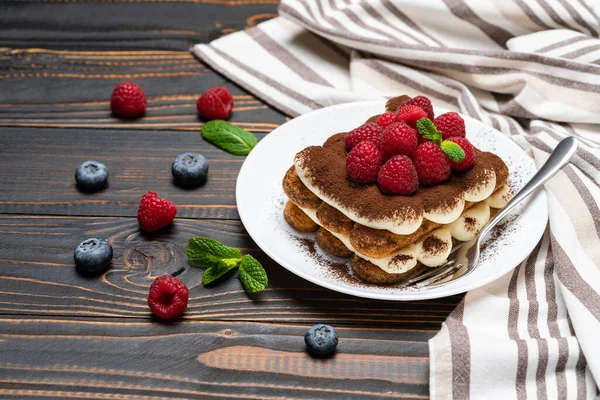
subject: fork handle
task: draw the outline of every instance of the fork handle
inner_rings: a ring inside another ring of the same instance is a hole
[[[577,150],[579,143],[575,137],[567,137],[558,144],[545,163],[524,187],[502,208],[482,231],[478,238],[480,242],[493,228],[501,220],[517,205],[550,179],[568,163]]]

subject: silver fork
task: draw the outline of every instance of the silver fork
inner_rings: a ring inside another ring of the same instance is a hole
[[[518,204],[530,195],[551,178],[568,163],[578,148],[578,141],[573,137],[568,137],[561,141],[550,155],[547,161],[523,188],[493,217],[485,228],[473,239],[454,247],[451,254],[458,254],[441,266],[418,271],[416,275],[411,277],[404,286],[432,287],[444,285],[469,274],[477,267],[479,261],[481,246],[485,238],[498,223]],[[444,280],[453,275],[465,266],[467,267],[459,276]]]

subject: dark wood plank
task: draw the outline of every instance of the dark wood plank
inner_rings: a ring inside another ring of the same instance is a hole
[[[100,128],[176,130],[198,130],[201,124],[195,107],[198,97],[205,91],[216,86],[225,86],[234,94],[235,106],[231,121],[245,128],[258,132],[269,132],[285,120],[284,116],[218,75],[201,63],[188,51],[64,51],[41,49],[0,49],[0,126],[52,127],[57,128]],[[144,89],[148,100],[147,112],[143,118],[134,121],[115,118],[111,114],[109,100],[114,86],[121,80],[133,80]]]
[[[210,41],[224,34],[239,30],[276,16],[278,0],[104,0],[83,1],[79,0],[3,0],[0,16],[0,46],[86,49],[170,49],[187,50],[192,44]]]
[[[378,398],[427,398],[428,356],[427,340],[433,333],[397,329],[339,328],[340,341],[336,355],[327,359],[313,358],[306,353],[303,336],[309,325],[295,325],[192,321],[167,325],[154,322],[135,322],[127,320],[109,320],[79,321],[67,319],[18,319],[0,316],[0,397],[22,399],[40,397],[135,399],[147,396],[154,398],[243,398],[256,399],[295,398],[369,399]]]
[[[37,315],[50,318],[58,316],[88,318],[93,317],[118,317],[147,320],[152,317],[145,301],[151,277],[185,268],[180,277],[190,288],[190,304],[185,314],[184,320],[228,320],[232,321],[325,323],[407,327],[414,329],[436,330],[459,301],[460,295],[433,301],[407,302],[391,302],[367,300],[344,295],[318,287],[295,276],[272,261],[259,251],[238,221],[191,220],[177,219],[172,229],[152,237],[141,236],[134,218],[76,218],[0,216],[0,315]],[[269,275],[270,283],[268,289],[250,298],[242,289],[240,282],[233,276],[209,289],[200,284],[202,270],[190,264],[184,254],[188,238],[197,235],[208,236],[252,253],[262,262]],[[78,243],[88,237],[105,237],[112,243],[115,255],[111,270],[97,278],[83,277],[76,272],[73,263],[73,250]]]
[[[112,215],[135,216],[141,195],[149,190],[154,190],[176,203],[179,217],[208,218],[237,218],[238,214],[235,205],[235,182],[244,157],[233,156],[213,146],[202,139],[198,130],[186,132],[154,131],[138,131],[124,132],[120,130],[0,128],[0,213],[83,215]],[[195,151],[204,155],[209,161],[209,177],[206,184],[194,190],[181,189],[172,182],[171,163],[175,157],[185,151]],[[89,158],[105,163],[110,170],[109,187],[102,192],[89,194],[79,192],[75,186],[74,173],[77,166]]]

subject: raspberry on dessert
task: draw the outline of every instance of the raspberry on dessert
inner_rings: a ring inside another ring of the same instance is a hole
[[[187,287],[178,278],[168,275],[156,277],[150,287],[148,298],[148,304],[153,313],[163,319],[172,319],[182,314],[187,309],[189,292]]]
[[[382,114],[381,114],[377,120],[376,123],[380,126],[384,128],[393,123],[396,122],[396,114],[393,112],[386,112]]]
[[[348,177],[353,181],[360,184],[366,184],[375,182],[382,164],[382,153],[372,141],[363,141],[354,147],[347,156],[346,161],[346,168]]]
[[[420,183],[427,185],[430,185],[442,182],[449,178],[451,170],[448,160],[446,156],[438,145],[432,142],[425,142],[417,147],[413,159],[415,167]]]
[[[142,196],[137,216],[140,227],[144,230],[149,232],[153,232],[166,226],[172,223],[176,215],[177,210],[173,202],[163,198],[158,198],[157,192],[149,191]]]
[[[147,102],[145,94],[141,87],[130,81],[124,81],[117,84],[111,95],[111,108],[113,113],[119,117],[130,118],[134,118],[142,116],[145,112]]]
[[[399,109],[396,114],[396,121],[403,122],[410,126],[414,128],[416,127],[416,123],[419,119],[428,117],[425,111],[419,107],[415,105],[406,105]]]
[[[463,149],[465,154],[465,158],[459,162],[455,162],[449,159],[450,166],[452,170],[459,171],[465,171],[472,167],[475,161],[476,154],[472,145],[469,140],[463,137],[451,137],[446,140],[456,143]]]
[[[380,148],[383,154],[383,160],[385,161],[396,155],[406,155],[410,157],[412,156],[417,147],[417,136],[419,136],[416,130],[401,122],[395,122],[384,129],[383,133],[381,137]]]
[[[464,120],[455,112],[449,112],[440,115],[432,121],[435,126],[442,134],[442,139],[444,140],[450,137],[466,137],[466,132]]]
[[[404,106],[411,105],[413,105],[419,107],[424,111],[426,112],[428,118],[432,120],[434,119],[434,114],[433,107],[431,102],[427,97],[423,96],[417,96],[405,102]]]
[[[213,120],[217,119],[222,120],[227,120],[230,116],[233,108],[234,102],[232,95],[225,87],[216,87],[207,91],[200,96],[197,102],[197,110],[201,116],[209,120]]]
[[[379,145],[380,138],[382,131],[382,127],[375,123],[366,123],[350,131],[346,136],[346,151],[350,151],[358,144],[364,141],[372,141],[375,145]]]
[[[389,159],[383,166],[378,176],[378,184],[381,191],[392,194],[401,195],[409,195],[415,192],[419,184],[417,172],[413,163],[410,158],[405,155],[398,155]]]

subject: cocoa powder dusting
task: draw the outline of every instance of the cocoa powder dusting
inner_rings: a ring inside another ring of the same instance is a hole
[[[465,217],[464,222],[465,220],[465,227],[467,231],[472,232],[476,230],[477,228],[477,221],[475,218],[469,217]]]
[[[423,250],[428,253],[433,254],[438,254],[446,250],[448,244],[435,235],[430,235],[424,240],[423,245]]]
[[[405,254],[398,254],[391,259],[391,263],[395,265],[396,264],[401,264],[412,259],[413,257],[409,255]]]
[[[448,181],[432,186],[420,185],[416,192],[410,196],[388,195],[381,192],[376,184],[364,185],[355,184],[347,178],[346,170],[345,133],[339,133],[329,138],[323,146],[310,146],[298,153],[297,158],[300,167],[306,170],[314,185],[328,198],[343,205],[360,217],[373,220],[383,220],[387,219],[414,222],[425,212],[441,212],[455,207],[464,197],[463,193],[468,189],[486,185],[493,176],[492,171],[496,171],[497,180],[496,185],[498,187],[505,183],[507,176],[505,163],[496,155],[475,149],[476,157],[474,167],[463,173],[453,173]]]

